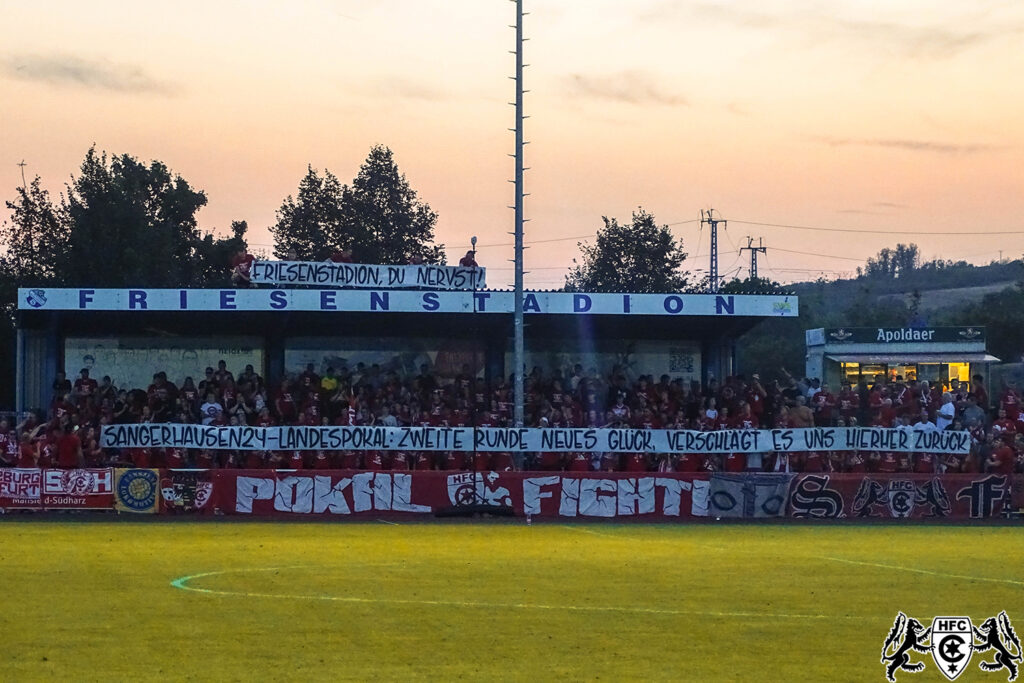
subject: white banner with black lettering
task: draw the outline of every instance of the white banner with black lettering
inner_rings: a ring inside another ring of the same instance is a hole
[[[388,450],[415,451],[560,452],[727,453],[838,451],[851,450],[967,454],[970,448],[970,435],[966,432],[872,428],[825,428],[715,431],[612,429],[391,427],[293,426],[270,427],[224,426],[220,427],[185,424],[131,424],[104,426],[101,431],[101,445],[110,448],[145,447],[171,447],[220,450]]]
[[[436,290],[473,290],[486,288],[486,268],[473,268],[432,265],[381,265],[323,262],[271,261],[256,261],[252,264],[250,274],[252,283],[280,285],[302,285],[378,289],[415,287]]]
[[[297,311],[381,313],[473,313],[507,315],[515,310],[514,291],[427,291],[380,288],[376,289],[347,289],[327,288],[305,289],[254,288],[240,289],[169,289],[21,288],[18,295],[19,311],[162,311],[285,312]],[[795,317],[799,314],[798,297],[786,295],[587,293],[525,291],[523,297],[523,312],[528,314],[583,315],[627,315]]]

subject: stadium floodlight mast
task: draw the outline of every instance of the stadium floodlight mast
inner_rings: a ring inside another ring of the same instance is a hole
[[[523,234],[524,218],[523,214],[524,186],[524,150],[523,127],[524,122],[523,105],[523,42],[523,0],[512,0],[516,6],[516,22],[514,26],[516,37],[516,45],[515,100],[513,104],[515,108],[515,149],[515,176],[514,180],[515,192],[514,210],[515,214],[514,235],[514,342],[513,353],[514,375],[514,426],[522,427],[524,423],[524,363],[523,258]]]

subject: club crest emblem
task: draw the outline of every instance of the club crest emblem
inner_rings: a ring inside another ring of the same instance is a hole
[[[888,505],[893,518],[905,518],[910,516],[914,509],[917,490],[913,482],[908,480],[894,480],[889,483],[888,494]]]
[[[898,672],[918,673],[926,668],[925,661],[913,661],[916,653],[930,653],[940,672],[950,681],[957,679],[968,666],[975,651],[982,659],[977,666],[984,672],[1006,671],[1009,683],[1017,680],[1024,653],[1021,643],[1005,610],[975,626],[967,616],[936,616],[929,627],[899,611],[883,646],[881,658],[887,680],[894,683]],[[992,661],[986,658],[994,655]]]
[[[41,289],[29,289],[26,295],[26,302],[30,307],[38,309],[45,305],[47,300],[45,290]]]
[[[969,617],[957,617],[943,616],[934,618],[931,628],[931,651],[933,658],[941,673],[949,680],[955,680],[967,667],[973,653],[973,627]]]

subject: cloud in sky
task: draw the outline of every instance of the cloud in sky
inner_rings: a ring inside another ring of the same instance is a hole
[[[688,100],[683,96],[669,92],[656,82],[654,77],[648,71],[630,70],[613,74],[603,75],[571,74],[562,79],[569,94],[574,96],[633,104],[651,104],[673,106],[684,106],[689,104]]]
[[[703,20],[751,30],[770,30],[799,35],[810,44],[834,44],[837,40],[855,44],[861,49],[867,47],[911,58],[946,59],[995,40],[1024,34],[1024,21],[997,22],[989,19],[986,13],[957,22],[920,24],[905,22],[839,16],[838,12],[829,12],[817,5],[803,5],[774,12],[756,9],[754,4],[691,3],[678,0],[661,0],[651,5],[642,6],[634,16],[643,23]]]
[[[169,96],[176,94],[180,89],[176,84],[155,78],[136,66],[116,64],[101,60],[88,60],[72,56],[60,55],[23,55],[0,58],[0,71],[9,77],[20,80],[45,84],[59,87],[68,86],[130,94],[155,94]]]
[[[970,154],[1002,150],[1003,146],[980,143],[970,143],[962,144],[913,139],[891,138],[861,139],[851,138],[817,137],[818,141],[833,147],[856,146],[864,146],[896,149],[908,151],[947,154]]]
[[[422,81],[400,76],[390,76],[376,80],[369,90],[372,94],[383,95],[388,97],[431,102],[450,99],[451,95],[447,92]]]

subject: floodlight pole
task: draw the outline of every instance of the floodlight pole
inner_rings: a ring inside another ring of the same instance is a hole
[[[515,214],[514,237],[514,342],[513,354],[514,374],[514,426],[522,427],[524,423],[524,365],[525,361],[524,346],[523,273],[524,178],[523,99],[524,92],[523,85],[523,7],[522,0],[514,0],[516,7],[516,22],[515,26],[516,38],[515,113],[515,176],[514,180],[515,192],[514,210]]]

